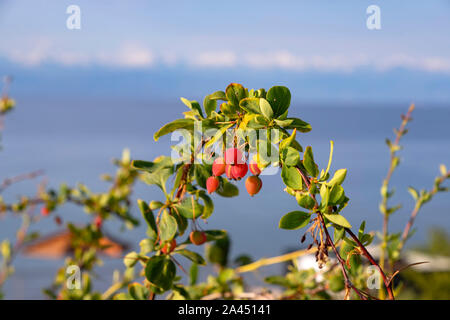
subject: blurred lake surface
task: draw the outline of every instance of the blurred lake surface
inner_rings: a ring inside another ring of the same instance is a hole
[[[166,122],[179,117],[185,109],[183,103],[152,102],[128,99],[30,99],[18,97],[17,110],[7,116],[1,142],[3,149],[0,153],[0,178],[4,178],[38,169],[44,169],[50,185],[56,187],[63,182],[73,186],[81,181],[95,191],[104,190],[108,185],[99,179],[100,173],[114,173],[111,158],[120,156],[123,148],[129,148],[133,159],[151,160],[161,154],[170,155],[170,140],[167,136],[154,143],[153,133]],[[297,135],[302,146],[312,145],[316,160],[322,168],[328,163],[329,140],[334,140],[335,146],[332,169],[349,168],[344,186],[350,202],[344,213],[355,229],[361,221],[366,220],[367,231],[381,229],[382,218],[378,210],[380,184],[386,173],[389,159],[385,138],[393,138],[392,129],[400,125],[400,114],[406,112],[408,105],[367,105],[354,103],[350,105],[319,105],[293,102],[289,114],[311,123],[313,129],[310,133]],[[287,231],[278,229],[278,221],[283,214],[298,208],[295,200],[284,192],[281,178],[277,176],[263,176],[263,189],[253,199],[246,193],[243,182],[238,182],[242,193],[235,199],[224,199],[214,195],[215,210],[206,228],[222,228],[228,230],[233,242],[231,258],[243,253],[250,253],[254,259],[279,255],[289,249],[300,248],[301,231]],[[419,189],[432,187],[434,177],[439,174],[439,165],[443,163],[450,167],[450,108],[427,105],[418,105],[409,128],[410,132],[402,139],[401,164],[391,180],[397,192],[391,201],[392,206],[402,202],[403,208],[392,217],[391,231],[402,231],[412,209],[413,201],[407,191],[408,185]],[[56,271],[63,261],[31,259],[19,255],[15,262],[16,274],[5,284],[6,298],[43,299],[42,287],[49,286]],[[448,230],[450,225],[450,194],[438,194],[431,203],[426,204],[416,220],[417,232],[408,245],[415,245],[424,241],[428,230],[433,226],[439,226]],[[118,223],[106,222],[105,228],[130,244],[136,246],[145,235],[145,226],[122,232]],[[97,289],[104,290],[111,282],[113,268],[123,269],[122,259],[105,259],[105,271],[98,271]],[[88,222],[91,218],[77,207],[69,205],[57,210],[65,221]],[[13,199],[22,193],[33,195],[36,191],[34,182],[23,182],[4,192],[5,199]],[[0,238],[13,237],[20,220],[16,217],[0,220]],[[138,184],[134,197],[149,200],[162,198],[158,188]],[[52,219],[47,219],[31,228],[44,234],[58,230]],[[280,272],[281,266],[269,268],[273,273]],[[140,217],[136,205],[133,214]]]

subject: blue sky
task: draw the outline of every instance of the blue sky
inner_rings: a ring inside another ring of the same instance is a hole
[[[374,85],[387,100],[398,96],[406,100],[409,93],[415,99],[415,92],[423,92],[416,98],[447,103],[450,99],[449,90],[445,90],[450,84],[450,0],[414,1],[260,1],[140,1],[88,0],[84,1],[0,0],[0,65],[5,71],[18,74],[46,70],[95,70],[99,72],[145,72],[156,77],[166,74],[172,75],[171,84],[180,75],[196,71],[199,77],[212,70],[225,82],[237,81],[226,77],[240,77],[245,80],[262,76],[275,81],[287,74],[291,78],[308,83],[309,78],[313,83],[311,99],[323,97],[333,98],[343,96],[337,89],[345,83],[354,91],[343,95],[364,99],[359,88],[369,94]],[[67,30],[66,25],[66,9],[71,3],[81,7],[81,30]],[[366,25],[366,8],[374,3],[381,8],[381,30],[367,30]]]

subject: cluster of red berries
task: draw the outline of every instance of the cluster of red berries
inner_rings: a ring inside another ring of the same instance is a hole
[[[213,193],[219,186],[219,181],[218,177],[225,173],[228,179],[233,180],[241,180],[247,173],[249,169],[253,175],[247,178],[245,184],[248,193],[252,196],[258,193],[262,186],[262,180],[258,177],[261,172],[255,160],[250,161],[249,165],[244,161],[242,152],[236,148],[227,149],[223,158],[221,157],[214,160],[212,167],[213,176],[208,178],[206,184],[208,193]]]

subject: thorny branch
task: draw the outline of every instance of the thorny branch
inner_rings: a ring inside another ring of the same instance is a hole
[[[348,276],[347,272],[345,268],[345,263],[336,248],[329,234],[327,229],[321,212],[317,210],[316,212],[324,230],[326,235],[326,240],[333,250],[340,264],[345,281],[345,285],[347,289],[351,288],[357,293],[360,298],[365,300],[367,299],[360,290],[357,289],[351,282]],[[357,241],[356,242],[361,250],[363,255],[369,260],[371,264],[375,265],[378,269],[383,279],[390,298],[393,301],[394,297],[392,289],[386,276],[383,270],[373,258],[361,242],[357,238],[350,229],[345,228],[346,232],[349,233],[352,238],[355,237]],[[305,184],[308,189],[310,188],[310,179],[306,175],[301,169],[297,167],[297,169],[301,176]],[[314,194],[311,193],[311,196],[315,203],[316,204],[315,209],[319,208],[318,207],[318,202]],[[367,293],[366,296],[370,296]]]

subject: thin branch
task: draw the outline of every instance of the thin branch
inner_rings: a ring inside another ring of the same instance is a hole
[[[363,300],[367,300],[367,298],[353,285],[348,276],[347,272],[345,268],[345,262],[340,255],[335,246],[333,241],[330,236],[326,227],[322,214],[317,210],[316,212],[319,218],[324,230],[326,236],[326,240],[331,246],[339,262],[345,281],[345,285],[347,289],[350,288]],[[301,176],[305,184],[308,189],[310,188],[310,181],[309,179],[300,168],[296,167]],[[315,202],[315,208],[319,207],[318,206],[318,202],[314,194],[310,193],[311,197]]]
[[[396,153],[399,148],[399,144],[402,137],[406,132],[406,125],[412,120],[411,115],[415,107],[414,104],[411,104],[405,116],[402,115],[402,122],[400,128],[397,130],[395,130],[396,136],[394,143],[390,145],[390,160],[388,172],[382,184],[382,198],[380,206],[383,216],[382,241],[380,247],[380,265],[381,269],[384,269],[385,261],[385,255],[387,244],[388,231],[389,217],[387,206],[388,200],[389,184],[394,171],[397,165],[397,161]],[[384,292],[380,290],[380,298],[384,298]]]
[[[13,184],[16,183],[26,180],[30,180],[35,178],[44,174],[44,170],[37,170],[32,172],[24,174],[19,175],[14,177],[4,179],[3,181],[0,185],[0,193],[1,193],[7,188]]]
[[[345,284],[346,288],[350,288],[354,290],[359,297],[363,300],[367,300],[367,299],[353,284],[349,278],[347,272],[345,268],[345,261],[343,260],[334,244],[333,240],[331,238],[325,225],[325,223],[322,215],[319,211],[317,213],[326,235],[326,239],[331,246],[338,260],[345,280]]]
[[[358,245],[360,249],[361,249],[364,256],[369,260],[372,265],[376,266],[379,271],[384,283],[388,293],[390,299],[394,301],[394,296],[392,288],[392,285],[388,279],[380,265],[379,265],[365,247],[359,240],[357,236],[349,229],[345,227],[345,230],[352,238]]]
[[[313,248],[309,250],[300,250],[288,253],[284,255],[268,258],[263,258],[259,260],[249,264],[237,268],[234,270],[238,273],[242,273],[251,272],[256,270],[264,266],[280,263],[292,260],[294,259],[310,253],[314,253],[317,249]]]
[[[422,204],[418,202],[417,202],[414,208],[406,225],[402,234],[401,241],[399,247],[400,252],[408,239],[408,238],[410,231],[414,223],[416,217],[420,210],[422,206]],[[450,171],[447,171],[447,173],[438,178],[433,188],[429,193],[430,197],[434,196],[439,190],[440,185],[447,179],[450,178]]]

